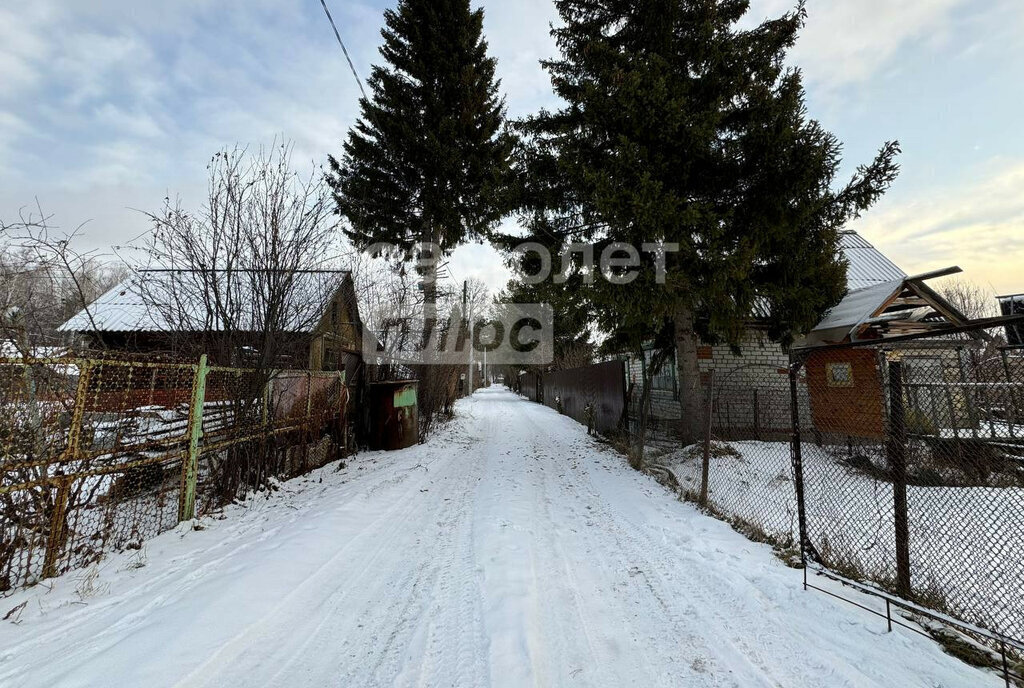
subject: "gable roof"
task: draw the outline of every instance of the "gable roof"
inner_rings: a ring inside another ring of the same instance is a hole
[[[203,308],[205,290],[201,281],[212,278],[224,282],[228,279],[226,271],[191,272],[155,270],[140,270],[101,296],[58,328],[59,332],[128,332],[217,331],[224,327]],[[341,288],[350,293],[355,311],[354,290],[349,271],[304,271],[293,273],[282,320],[285,329],[296,332],[312,331],[318,324],[324,308]],[[239,306],[236,325],[259,331],[260,304],[262,291],[253,285],[253,280],[241,279],[220,287],[220,293],[228,293]]]
[[[854,230],[845,230],[840,233],[839,248],[841,255],[847,262],[847,293],[879,285],[891,283],[907,278],[907,274]],[[768,320],[770,315],[768,300],[758,297],[754,305],[754,315],[756,319]]]
[[[831,309],[805,339],[797,344],[797,349],[849,342],[884,340],[888,338],[920,335],[967,325],[970,320],[945,299],[925,284],[926,280],[961,272],[960,267],[952,267],[944,270],[883,282],[848,292],[841,302]],[[990,339],[986,333],[978,332],[968,334],[975,339]]]

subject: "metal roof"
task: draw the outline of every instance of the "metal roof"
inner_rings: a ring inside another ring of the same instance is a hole
[[[946,329],[963,327],[969,324],[968,318],[938,293],[925,284],[926,280],[961,272],[961,268],[955,267],[897,279],[848,292],[839,304],[832,308],[804,339],[796,344],[798,349],[861,340],[877,341],[905,336],[915,336]],[[969,334],[972,339],[991,340],[990,336],[980,330]]]
[[[847,276],[848,288],[850,292],[866,288],[877,284],[896,281],[907,277],[908,275],[855,231],[849,230],[842,232],[840,238],[840,246],[843,256],[848,261]]]
[[[217,331],[222,327],[203,305],[209,296],[208,289],[203,283],[206,278],[199,273],[142,270],[136,273],[103,295],[58,328],[62,332],[130,332]],[[347,276],[341,278],[335,271],[295,273],[291,278],[295,281],[286,289],[289,297],[282,320],[287,326],[296,331],[311,330],[317,325],[324,308]],[[226,293],[235,305],[226,307],[237,327],[245,326],[259,331],[259,326],[245,323],[261,318],[261,305],[266,299],[260,286],[251,280],[235,278],[229,286],[223,284],[218,291],[223,299]],[[225,280],[225,272],[216,272],[216,279]]]
[[[903,289],[905,281],[901,278],[890,282],[881,282],[868,287],[848,292],[841,302],[827,313],[823,320],[814,327],[809,339],[824,341],[840,341],[846,337],[855,326],[869,318],[880,308]]]
[[[840,235],[840,252],[847,262],[847,294],[877,285],[895,282],[905,279],[908,275],[854,230],[843,230]],[[770,315],[769,304],[764,298],[757,298],[754,305],[754,317],[767,320]]]

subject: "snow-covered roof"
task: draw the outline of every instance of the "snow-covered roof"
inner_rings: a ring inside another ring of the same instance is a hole
[[[258,321],[262,315],[266,291],[260,288],[258,279],[230,277],[223,271],[203,273],[191,272],[143,271],[135,273],[60,326],[60,332],[130,332],[215,331],[223,328],[214,314],[208,313],[204,305],[211,290],[204,287],[204,280],[219,279],[218,294],[229,294],[232,305],[224,308],[235,321],[235,326],[257,330],[261,329]],[[312,271],[292,274],[293,284],[286,289],[288,296],[283,321],[286,330],[307,331],[316,327],[325,306],[341,286],[348,274],[329,271]]]

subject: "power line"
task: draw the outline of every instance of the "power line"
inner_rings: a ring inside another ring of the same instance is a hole
[[[364,100],[366,95],[360,78],[357,73],[355,68],[338,30],[327,6],[325,0],[320,0],[323,8],[328,18],[338,42],[342,50],[358,86]]]

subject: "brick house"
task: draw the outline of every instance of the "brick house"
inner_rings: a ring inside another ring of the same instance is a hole
[[[715,401],[712,421],[714,427],[728,428],[733,439],[754,438],[776,438],[788,432],[791,425],[788,374],[790,356],[787,349],[769,338],[764,319],[755,316],[751,320],[741,343],[738,357],[726,344],[701,346],[698,352],[700,369],[707,377],[714,370]],[[856,232],[844,231],[841,236],[841,250],[847,262],[848,294],[908,278],[907,274]],[[675,356],[673,354],[653,377],[651,399],[651,426],[654,436],[673,434],[681,413]],[[627,386],[631,391],[631,409],[639,403],[643,362],[631,356],[627,362]],[[800,404],[808,403],[805,397]]]
[[[848,264],[848,292],[811,331],[793,345],[807,354],[797,395],[802,428],[852,437],[877,437],[882,435],[883,378],[887,360],[903,360],[906,384],[911,388],[920,412],[933,427],[956,427],[965,401],[949,392],[941,400],[929,399],[945,392],[940,386],[964,382],[966,349],[979,349],[994,342],[984,329],[971,330],[958,337],[907,339],[976,325],[926,284],[927,280],[961,272],[955,267],[910,277],[856,232],[846,231],[841,234],[841,249]],[[713,392],[712,429],[722,439],[783,439],[791,430],[790,351],[768,337],[764,317],[752,317],[737,354],[727,345],[703,346],[698,349],[699,363],[706,388],[710,381]],[[653,435],[671,437],[681,413],[674,355],[652,379],[651,412]],[[627,385],[630,390],[631,412],[639,403],[642,374],[641,361],[631,358],[627,366]],[[841,346],[853,343],[884,344],[884,358],[880,347],[854,348]],[[954,402],[940,404],[948,395]],[[854,401],[865,408],[852,409]]]

